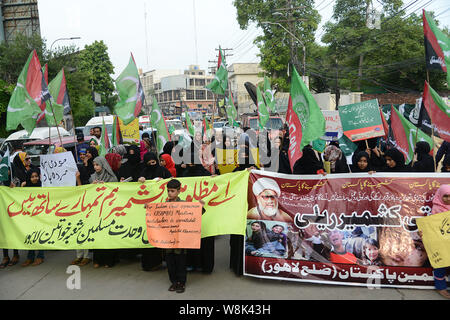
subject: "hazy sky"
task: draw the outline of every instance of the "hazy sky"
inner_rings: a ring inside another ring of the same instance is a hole
[[[107,44],[110,57],[115,68],[115,78],[126,67],[132,51],[138,67],[146,71],[154,69],[178,69],[182,70],[197,62],[204,70],[213,65],[207,61],[216,59],[215,49],[220,45],[224,48],[233,48],[232,56],[227,61],[229,65],[234,62],[259,62],[257,55],[259,50],[252,42],[261,31],[251,25],[247,30],[240,30],[236,18],[236,11],[231,0],[138,0],[125,1],[111,0],[38,0],[42,36],[47,40],[48,48],[56,39],[79,36],[80,40],[56,42],[53,48],[64,45],[74,44],[81,48],[97,40],[102,40]],[[450,4],[447,0],[434,0],[424,7],[442,14],[438,17],[441,25],[450,26]],[[316,6],[322,16],[322,22],[316,34],[319,38],[323,31],[321,27],[331,17],[334,0],[316,0]],[[406,4],[415,2],[406,12],[417,10],[431,0],[404,0]],[[197,51],[195,44],[194,20],[196,21],[197,33]],[[195,6],[196,19],[194,19],[194,2]],[[374,0],[374,6],[381,6]]]

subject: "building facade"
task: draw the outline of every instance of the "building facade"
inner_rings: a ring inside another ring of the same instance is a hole
[[[234,103],[238,110],[238,113],[242,113],[241,106],[246,106],[253,103],[253,102],[244,85],[247,81],[255,85],[265,80],[262,75],[264,71],[261,68],[258,63],[236,63],[231,65],[228,69],[229,73],[229,83],[231,91],[233,95]]]
[[[40,36],[40,24],[37,0],[0,0],[0,42],[11,41],[19,34],[29,36],[36,34]]]
[[[198,65],[192,65],[181,74],[162,77],[159,82],[153,82],[154,91],[158,104],[165,115],[169,116],[179,117],[186,111],[191,112],[195,112],[203,114],[212,113],[215,102],[215,98],[213,93],[204,88],[214,79],[214,75],[207,74],[204,70],[200,69]]]

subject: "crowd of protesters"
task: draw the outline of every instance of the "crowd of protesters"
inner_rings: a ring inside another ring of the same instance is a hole
[[[207,132],[200,130],[183,141],[178,136],[166,144],[161,152],[157,151],[155,136],[150,133],[143,133],[139,145],[119,145],[112,147],[104,157],[99,156],[101,127],[89,143],[79,143],[76,154],[78,164],[77,185],[81,185],[114,182],[144,182],[148,180],[220,175],[224,167],[228,167],[227,172],[258,169],[286,174],[305,175],[348,173],[403,172],[435,172],[439,164],[441,172],[450,172],[450,143],[444,142],[437,152],[436,158],[430,155],[431,147],[427,142],[420,142],[416,144],[414,160],[410,164],[406,164],[404,154],[381,139],[371,139],[358,142],[357,149],[351,157],[346,157],[338,142],[329,142],[322,154],[308,145],[303,149],[303,155],[292,167],[289,160],[289,129],[285,126],[279,130],[256,132],[248,127],[228,135],[229,131],[212,130]],[[147,249],[107,250],[76,250],[72,264],[82,266],[93,263],[94,268],[104,267],[111,268],[122,259],[140,259],[142,269],[146,271],[159,270],[165,263],[165,251],[157,248]],[[41,187],[39,168],[32,166],[29,155],[18,146],[11,153],[11,179],[3,184],[12,187]],[[215,237],[201,239],[201,250],[186,250],[186,270],[210,273],[214,270]],[[230,267],[238,276],[243,274],[242,252],[244,236],[230,235]],[[0,268],[10,267],[19,263],[19,250],[12,250],[12,258],[8,249],[4,249]],[[36,266],[44,262],[44,251],[30,251],[21,266]],[[65,152],[62,147],[54,152]]]

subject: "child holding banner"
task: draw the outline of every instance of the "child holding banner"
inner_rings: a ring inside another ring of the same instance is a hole
[[[187,279],[186,263],[187,249],[165,249],[165,256],[168,270],[169,278],[172,284],[169,288],[169,291],[175,291],[178,293],[183,293],[185,290],[186,279]],[[180,192],[181,188],[181,184],[178,180],[172,179],[174,180],[169,181],[167,185],[168,198],[167,202],[178,202],[182,201],[179,197]]]
[[[185,290],[187,275],[186,261],[187,259],[187,249],[165,249],[165,257],[167,265],[168,270],[169,278],[172,284],[169,288],[171,292],[175,291],[178,293],[183,293]],[[180,202],[184,201],[179,198],[181,190],[181,184],[179,180],[173,179],[168,182],[167,187],[168,197],[167,202]],[[204,201],[200,201],[201,204],[204,205]],[[203,213],[206,211],[203,207]]]
[[[433,199],[433,206],[431,214],[436,214],[444,212],[450,211],[450,185],[442,185],[437,191]],[[435,283],[435,287],[439,294],[448,299],[450,299],[450,293],[448,292],[445,277],[448,268],[439,268],[433,270],[433,274]]]

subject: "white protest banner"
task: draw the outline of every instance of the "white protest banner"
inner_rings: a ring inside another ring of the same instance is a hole
[[[64,153],[41,155],[40,158],[40,164],[42,187],[61,187],[76,186],[76,173],[78,170],[72,152],[66,152]]]

